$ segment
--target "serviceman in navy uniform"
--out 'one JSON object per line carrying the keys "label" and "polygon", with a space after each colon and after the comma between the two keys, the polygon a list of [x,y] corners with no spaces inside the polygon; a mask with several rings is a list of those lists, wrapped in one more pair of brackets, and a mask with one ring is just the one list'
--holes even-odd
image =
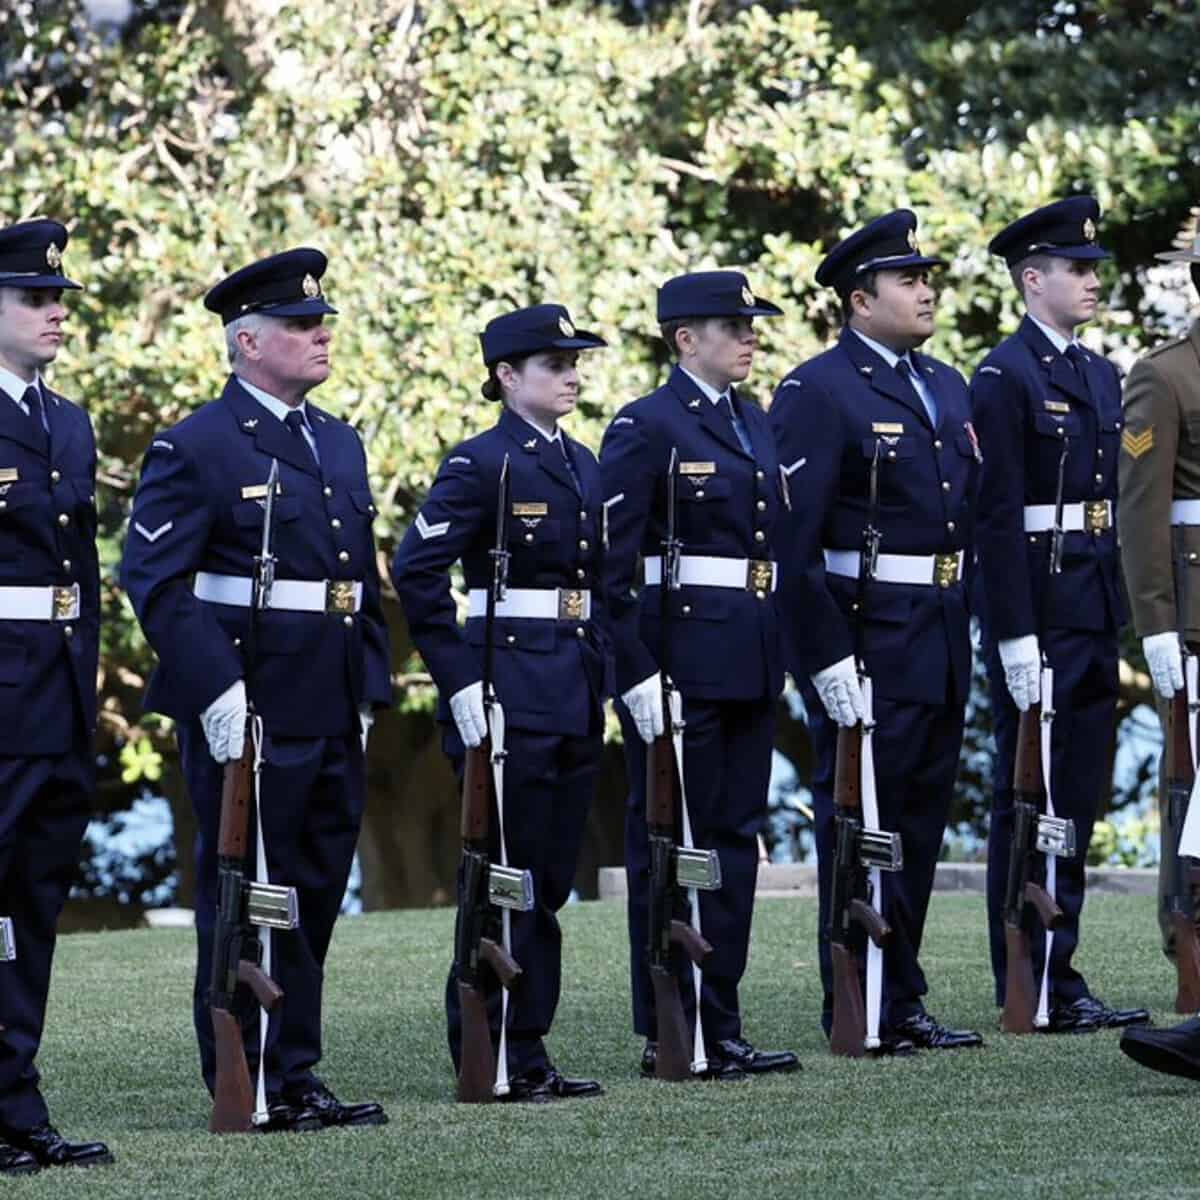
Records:
{"label": "serviceman in navy uniform", "polygon": [[[1066,920],[1054,933],[1050,966],[1048,1032],[1081,1032],[1148,1021],[1146,1009],[1113,1010],[1094,997],[1073,963],[1083,899],[1086,855],[1098,807],[1110,789],[1118,672],[1118,630],[1127,617],[1120,589],[1118,549],[1113,518],[1122,418],[1119,376],[1114,366],[1076,341],[1075,328],[1095,317],[1100,289],[1096,265],[1110,256],[1096,242],[1099,207],[1094,197],[1078,194],[1025,215],[993,237],[988,250],[1004,258],[1027,311],[1019,327],[982,361],[971,382],[971,406],[984,456],[979,492],[977,605],[990,684],[996,739],[988,862],[989,931],[997,1002],[1004,1003],[1005,945],[1002,910],[1011,839],[1015,746],[1019,712],[1040,700],[1053,703],[1051,799],[1056,815],[1075,821],[1076,855],[1056,860],[1057,900]],[[1063,441],[1067,444],[1063,483],[1065,537],[1061,569],[1048,592],[1050,542]],[[1032,932],[1035,977],[1042,980],[1044,937],[1040,926]],[[1054,696],[1040,697],[1042,659],[1054,673]]]}
{"label": "serviceman in navy uniform", "polygon": [[813,782],[819,873],[819,956],[824,995],[822,1022],[828,1034],[832,1017],[832,977],[828,929],[834,818],[832,797],[837,725],[856,725],[865,712],[854,660],[857,576],[868,516],[871,463],[878,456],[876,526],[882,533],[877,572],[865,600],[863,658],[873,686],[874,758],[880,828],[901,834],[904,869],[883,875],[882,913],[894,932],[885,949],[880,1050],[886,1052],[978,1046],[980,1034],[943,1027],[924,1007],[927,983],[919,958],[928,903],[953,791],[969,687],[971,655],[963,567],[972,532],[974,491],[980,455],[970,420],[965,383],[957,370],[917,350],[934,331],[936,298],[928,275],[945,260],[920,252],[915,214],[903,208],[877,218],[835,246],[818,268],[815,280],[839,295],[845,323],[836,345],[792,371],[780,384],[769,412],[788,482],[794,526],[784,570],[784,601],[795,677],[805,695],[816,758]]}
{"label": "serviceman in navy uniform", "polygon": [[[606,578],[613,617],[617,684],[629,787],[625,839],[634,1031],[646,1039],[640,1067],[645,1077],[655,1074],[657,1024],[648,965],[649,852],[646,819],[646,746],[664,730],[661,672],[667,671],[683,697],[683,782],[696,847],[717,851],[723,876],[720,890],[699,892],[701,929],[714,949],[703,960],[700,1017],[711,1077],[726,1079],[799,1067],[794,1052],[757,1050],[745,1037],[737,990],[747,962],[758,858],[757,839],[765,818],[774,729],[774,707],[784,679],[775,599],[776,559],[784,497],[774,443],[764,412],[734,388],[749,376],[757,341],[752,319],[782,314],[778,307],[754,295],[743,273],[714,270],[675,277],[659,288],[656,317],[676,363],[664,386],[622,408],[605,433],[600,457],[609,532]],[[677,458],[675,533],[682,543],[679,590],[671,595],[670,643],[665,645],[660,619],[661,553],[668,526],[667,477],[673,451]],[[686,1015],[695,1021],[695,995],[690,982],[680,987]]]}
{"label": "serviceman in navy uniform", "polygon": [[68,230],[55,220],[35,220],[0,230],[0,912],[13,921],[16,959],[0,963],[0,1172],[25,1173],[50,1165],[90,1166],[114,1161],[104,1143],[69,1143],[51,1125],[34,1063],[43,1032],[57,921],[76,871],[80,845],[93,805],[99,606],[95,496],[96,451],[91,422],[83,409],[50,389],[40,372],[54,360],[64,339],[63,290],[80,288],[62,272]]}
{"label": "serviceman in navy uniform", "polygon": [[[610,690],[610,650],[601,590],[602,510],[598,467],[591,451],[565,434],[559,422],[574,409],[579,393],[578,352],[606,345],[602,338],[575,327],[565,307],[541,303],[496,317],[481,334],[486,398],[502,405],[496,426],[457,445],[442,463],[431,490],[396,553],[392,574],[414,641],[438,685],[446,751],[461,780],[466,747],[477,747],[487,735],[483,685],[486,595],[492,584],[499,478],[508,458],[510,511],[504,516],[510,558],[507,595],[495,608],[493,685],[505,717],[504,824],[509,864],[532,873],[535,906],[532,911],[511,913],[511,950],[524,973],[511,998],[507,1034],[508,1102],[545,1102],[601,1094],[599,1082],[562,1075],[545,1046],[561,990],[561,934],[556,915],[568,899],[602,754],[603,700]],[[449,1046],[456,1070],[461,1056],[461,1011],[453,971],[445,990]],[[465,626],[458,625],[448,571],[461,560],[470,602]],[[499,1038],[500,1007],[497,981],[488,972],[493,1041]],[[491,853],[497,854],[498,834],[493,813]]]}
{"label": "serviceman in navy uniform", "polygon": [[[372,531],[374,513],[362,440],[346,422],[306,401],[307,393],[329,377],[331,332],[323,317],[336,312],[320,291],[326,255],[308,248],[277,254],[236,271],[209,291],[205,306],[222,318],[232,371],[222,395],[153,439],[144,460],[124,554],[123,582],[159,663],[148,689],[146,708],[175,718],[183,768],[198,824],[196,917],[199,948],[193,1011],[204,1079],[211,1091],[216,1067],[207,999],[215,917],[217,839],[223,764],[242,755],[247,700],[241,644],[248,625],[251,568],[262,541],[266,483],[273,459],[280,465],[271,544],[278,563],[269,607],[260,613],[252,685],[265,736],[261,809],[269,878],[298,890],[300,928],[274,935],[274,976],[286,995],[270,1023],[265,1074],[271,1116],[263,1131],[384,1123],[386,1116],[378,1103],[342,1104],[314,1073],[320,1056],[323,965],[351,865],[365,803],[365,748],[372,710],[390,704],[390,664]],[[247,1028],[247,1061],[258,1063],[257,1021]]]}

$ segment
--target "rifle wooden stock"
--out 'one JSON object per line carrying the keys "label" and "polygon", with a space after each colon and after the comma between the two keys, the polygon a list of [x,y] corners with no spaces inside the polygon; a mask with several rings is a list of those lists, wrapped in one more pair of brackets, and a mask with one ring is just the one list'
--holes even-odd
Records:
{"label": "rifle wooden stock", "polygon": [[493,785],[491,766],[491,747],[490,738],[485,738],[479,747],[467,749],[465,755],[460,829],[463,842],[486,846],[489,830]]}
{"label": "rifle wooden stock", "polygon": [[1200,948],[1195,921],[1195,865],[1184,860],[1178,853],[1178,846],[1195,777],[1195,765],[1192,758],[1187,691],[1185,687],[1176,692],[1169,706],[1167,717],[1165,772],[1168,796],[1168,821],[1175,850],[1175,873],[1167,903],[1174,942],[1177,989],[1174,1010],[1178,1013],[1195,1013],[1200,1007]]}
{"label": "rifle wooden stock", "polygon": [[498,943],[487,937],[481,937],[480,942],[480,958],[488,964],[504,987],[511,989],[523,972],[516,960]]}
{"label": "rifle wooden stock", "polygon": [[[1064,915],[1045,889],[1027,878],[1032,850],[1029,841],[1035,836],[1035,830],[1023,830],[1015,809],[1005,908],[1005,1001],[1001,1012],[1000,1027],[1002,1032],[1021,1035],[1033,1033],[1037,1006],[1037,990],[1030,939],[1023,925],[1023,916],[1026,903],[1032,906],[1047,929],[1055,928]],[[1014,770],[1014,802],[1030,806],[1035,814],[1039,811],[1043,784],[1041,748],[1041,706],[1036,702],[1019,715]]]}
{"label": "rifle wooden stock", "polygon": [[675,829],[677,808],[677,778],[674,748],[671,737],[665,733],[655,738],[647,753],[647,825],[670,831]]}
{"label": "rifle wooden stock", "polygon": [[831,946],[833,977],[833,1009],[830,1042],[831,1054],[861,1059],[865,1054],[866,1016],[857,954],[847,945],[835,942]]}
{"label": "rifle wooden stock", "polygon": [[213,1134],[251,1132],[254,1096],[242,1038],[241,1024],[233,1013],[226,1010],[212,1009],[211,1014],[215,1039],[216,1065],[216,1076],[209,1130]]}
{"label": "rifle wooden stock", "polygon": [[672,1083],[691,1079],[691,1056],[689,1050],[690,1031],[683,1009],[677,975],[668,967],[651,965],[650,974],[655,998],[657,1047],[655,1063],[655,1078]]}
{"label": "rifle wooden stock", "polygon": [[859,897],[850,901],[849,907],[851,920],[863,928],[870,940],[877,946],[882,947],[892,931],[890,926],[874,908]]}
{"label": "rifle wooden stock", "polygon": [[243,752],[240,758],[227,762],[223,768],[221,805],[218,838],[218,856],[244,860],[248,849],[251,801],[253,794],[253,752],[248,721]]}
{"label": "rifle wooden stock", "polygon": [[680,946],[691,962],[699,965],[707,955],[712,952],[712,945],[689,924],[677,919],[672,919],[670,927],[670,942]]}
{"label": "rifle wooden stock", "polygon": [[861,775],[862,727],[860,723],[852,727],[839,727],[836,744],[834,802],[836,807],[856,813],[861,809]]}
{"label": "rifle wooden stock", "polygon": [[485,1000],[481,991],[459,980],[457,984],[461,1015],[460,1069],[458,1079],[457,1100],[466,1103],[484,1103],[493,1100],[493,1089],[496,1073],[496,1064]]}
{"label": "rifle wooden stock", "polygon": [[238,982],[249,987],[260,1007],[272,1013],[283,998],[283,990],[258,965],[243,958],[238,964],[237,973]]}

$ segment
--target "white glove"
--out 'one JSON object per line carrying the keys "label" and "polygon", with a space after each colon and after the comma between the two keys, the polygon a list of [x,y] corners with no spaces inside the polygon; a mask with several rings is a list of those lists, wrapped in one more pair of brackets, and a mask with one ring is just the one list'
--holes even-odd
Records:
{"label": "white glove", "polygon": [[657,672],[623,693],[621,698],[628,709],[637,729],[639,735],[645,743],[651,744],[655,738],[662,735],[665,729],[662,693],[663,688],[661,674]]}
{"label": "white glove", "polygon": [[1038,640],[1034,634],[999,641],[998,650],[1005,673],[1006,685],[1019,711],[1024,712],[1039,700],[1041,661]]}
{"label": "white glove", "polygon": [[449,702],[452,715],[460,737],[467,748],[477,748],[488,735],[488,731],[484,706],[483,681],[477,681],[459,690],[451,696]]}
{"label": "white glove", "polygon": [[1185,686],[1181,649],[1177,633],[1169,631],[1144,637],[1142,643],[1143,650],[1155,689],[1162,698],[1170,700],[1176,691]]}
{"label": "white glove", "polygon": [[243,753],[247,710],[247,700],[244,681],[240,679],[232,684],[201,713],[201,723],[213,759],[218,763],[239,759]]}
{"label": "white glove", "polygon": [[853,656],[848,656],[810,676],[830,720],[841,726],[850,728],[866,718],[866,708]]}
{"label": "white glove", "polygon": [[374,712],[370,704],[361,704],[359,710],[362,749],[365,756],[368,738],[371,729],[375,719]]}

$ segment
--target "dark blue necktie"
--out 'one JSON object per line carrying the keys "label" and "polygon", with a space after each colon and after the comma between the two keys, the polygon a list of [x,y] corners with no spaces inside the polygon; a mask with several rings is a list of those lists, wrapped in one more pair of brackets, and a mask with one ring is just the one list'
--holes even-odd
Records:
{"label": "dark blue necktie", "polygon": [[49,427],[40,391],[36,386],[30,385],[23,394],[22,400],[37,435],[41,435],[47,447],[49,446]]}
{"label": "dark blue necktie", "polygon": [[1090,390],[1086,368],[1086,357],[1078,344],[1072,342],[1063,353],[1071,364],[1081,381],[1086,392],[1090,395]]}
{"label": "dark blue necktie", "polygon": [[284,419],[284,424],[289,430],[301,443],[314,461],[318,461],[316,453],[305,435],[305,421],[301,412],[296,408],[287,413]]}
{"label": "dark blue necktie", "polygon": [[931,392],[926,384],[926,390],[929,394],[927,400],[925,395],[917,385],[915,371],[910,361],[906,358],[900,358],[895,365],[896,371],[909,385],[920,400],[932,426],[936,429],[938,418],[937,408]]}
{"label": "dark blue necktie", "polygon": [[744,452],[753,458],[753,447],[744,423],[734,406],[732,394],[727,392],[723,397],[725,411],[731,423],[736,437]]}
{"label": "dark blue necktie", "polygon": [[558,440],[567,470],[571,478],[574,487],[577,493],[582,496],[582,490],[580,481],[574,467],[565,439],[560,435]]}

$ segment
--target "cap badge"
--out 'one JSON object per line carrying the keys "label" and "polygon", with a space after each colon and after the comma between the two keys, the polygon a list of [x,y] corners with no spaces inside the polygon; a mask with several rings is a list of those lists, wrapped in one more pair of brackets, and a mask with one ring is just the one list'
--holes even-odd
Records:
{"label": "cap badge", "polygon": [[575,328],[565,316],[561,316],[558,321],[558,325],[564,337],[571,338],[575,337]]}
{"label": "cap badge", "polygon": [[1084,220],[1082,228],[1083,236],[1086,241],[1091,242],[1095,240],[1096,234],[1096,226],[1092,219],[1089,217]]}
{"label": "cap badge", "polygon": [[46,261],[48,265],[52,270],[56,270],[60,267],[62,260],[62,255],[56,243],[52,242],[47,246],[46,253]]}
{"label": "cap badge", "polygon": [[907,231],[906,237],[907,243],[911,251],[915,254],[919,254],[919,246],[914,230],[910,228]]}
{"label": "cap badge", "polygon": [[305,296],[311,299],[320,296],[320,287],[316,279],[310,274],[306,274],[303,279],[302,284],[302,289]]}
{"label": "cap badge", "polygon": [[741,293],[741,297],[745,306],[754,306],[755,302],[755,298],[751,290],[748,286],[743,286]]}

